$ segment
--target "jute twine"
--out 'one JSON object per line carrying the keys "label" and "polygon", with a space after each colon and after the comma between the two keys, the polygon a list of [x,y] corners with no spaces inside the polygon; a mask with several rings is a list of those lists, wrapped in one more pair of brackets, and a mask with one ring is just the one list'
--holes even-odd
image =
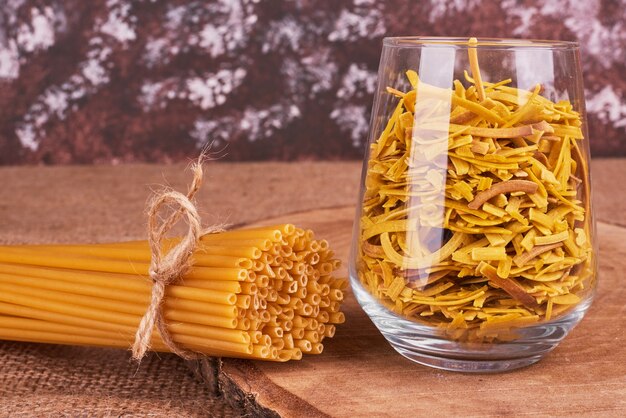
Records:
{"label": "jute twine", "polygon": [[[149,276],[152,281],[151,302],[138,327],[132,349],[132,355],[135,360],[140,361],[149,349],[154,328],[156,327],[164,343],[172,352],[185,359],[200,358],[199,354],[179,346],[173,339],[164,320],[162,306],[164,299],[166,287],[181,277],[191,267],[191,258],[201,236],[205,234],[224,231],[221,226],[214,226],[207,229],[202,228],[200,217],[192,199],[201,186],[203,175],[202,165],[206,157],[204,152],[192,166],[193,180],[186,195],[172,190],[165,190],[157,194],[148,204],[148,224],[149,244],[151,251],[151,261],[149,271]],[[168,232],[184,216],[189,227],[186,234],[178,244],[165,254],[162,250],[162,242]],[[159,211],[165,205],[175,211],[163,220],[159,216]]]}

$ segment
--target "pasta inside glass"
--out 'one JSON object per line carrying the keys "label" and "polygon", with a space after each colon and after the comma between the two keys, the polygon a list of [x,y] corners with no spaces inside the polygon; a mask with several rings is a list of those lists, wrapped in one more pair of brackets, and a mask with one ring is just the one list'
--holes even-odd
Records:
{"label": "pasta inside glass", "polygon": [[358,300],[394,348],[416,362],[446,369],[468,371],[501,371],[534,363],[549,351],[578,323],[592,300],[596,269],[589,181],[589,156],[578,49],[575,43],[539,41],[418,38],[387,38],[384,43],[380,66],[378,93],[375,100],[353,243],[351,281]]}

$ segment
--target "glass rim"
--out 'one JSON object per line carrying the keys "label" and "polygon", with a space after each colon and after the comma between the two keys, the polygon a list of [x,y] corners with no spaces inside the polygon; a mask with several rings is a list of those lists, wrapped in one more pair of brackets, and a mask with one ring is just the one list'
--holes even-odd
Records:
{"label": "glass rim", "polygon": [[[536,39],[502,38],[496,38],[483,37],[477,38],[478,42],[474,47],[481,49],[509,49],[513,48],[542,49],[564,49],[573,50],[579,48],[579,43],[575,41],[552,40]],[[423,36],[396,36],[383,38],[383,45],[390,47],[415,47],[417,48],[426,46],[433,47],[449,47],[466,49],[470,48],[469,41],[470,37],[445,37]]]}

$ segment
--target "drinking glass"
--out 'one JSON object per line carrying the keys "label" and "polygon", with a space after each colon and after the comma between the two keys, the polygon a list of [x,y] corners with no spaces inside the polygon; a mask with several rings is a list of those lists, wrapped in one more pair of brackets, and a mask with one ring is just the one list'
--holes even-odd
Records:
{"label": "drinking glass", "polygon": [[359,303],[394,349],[410,360],[436,368],[467,372],[499,372],[533,364],[555,348],[582,318],[591,303],[596,283],[596,247],[591,202],[589,173],[589,141],[586,126],[579,48],[575,42],[503,39],[402,37],[384,39],[354,229],[350,268],[351,285]]}

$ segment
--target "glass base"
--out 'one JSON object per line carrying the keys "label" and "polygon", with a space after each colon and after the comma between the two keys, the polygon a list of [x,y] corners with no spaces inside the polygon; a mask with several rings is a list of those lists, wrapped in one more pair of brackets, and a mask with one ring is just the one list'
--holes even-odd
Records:
{"label": "glass base", "polygon": [[353,292],[361,306],[393,348],[406,358],[420,364],[443,370],[472,373],[493,373],[509,371],[534,364],[555,348],[560,342],[580,321],[591,304],[591,296],[565,315],[552,321],[517,329],[516,333],[518,338],[510,341],[490,343],[473,343],[453,341],[441,333],[440,329],[423,325],[406,319],[390,311],[364,289],[358,279],[351,277]]}

